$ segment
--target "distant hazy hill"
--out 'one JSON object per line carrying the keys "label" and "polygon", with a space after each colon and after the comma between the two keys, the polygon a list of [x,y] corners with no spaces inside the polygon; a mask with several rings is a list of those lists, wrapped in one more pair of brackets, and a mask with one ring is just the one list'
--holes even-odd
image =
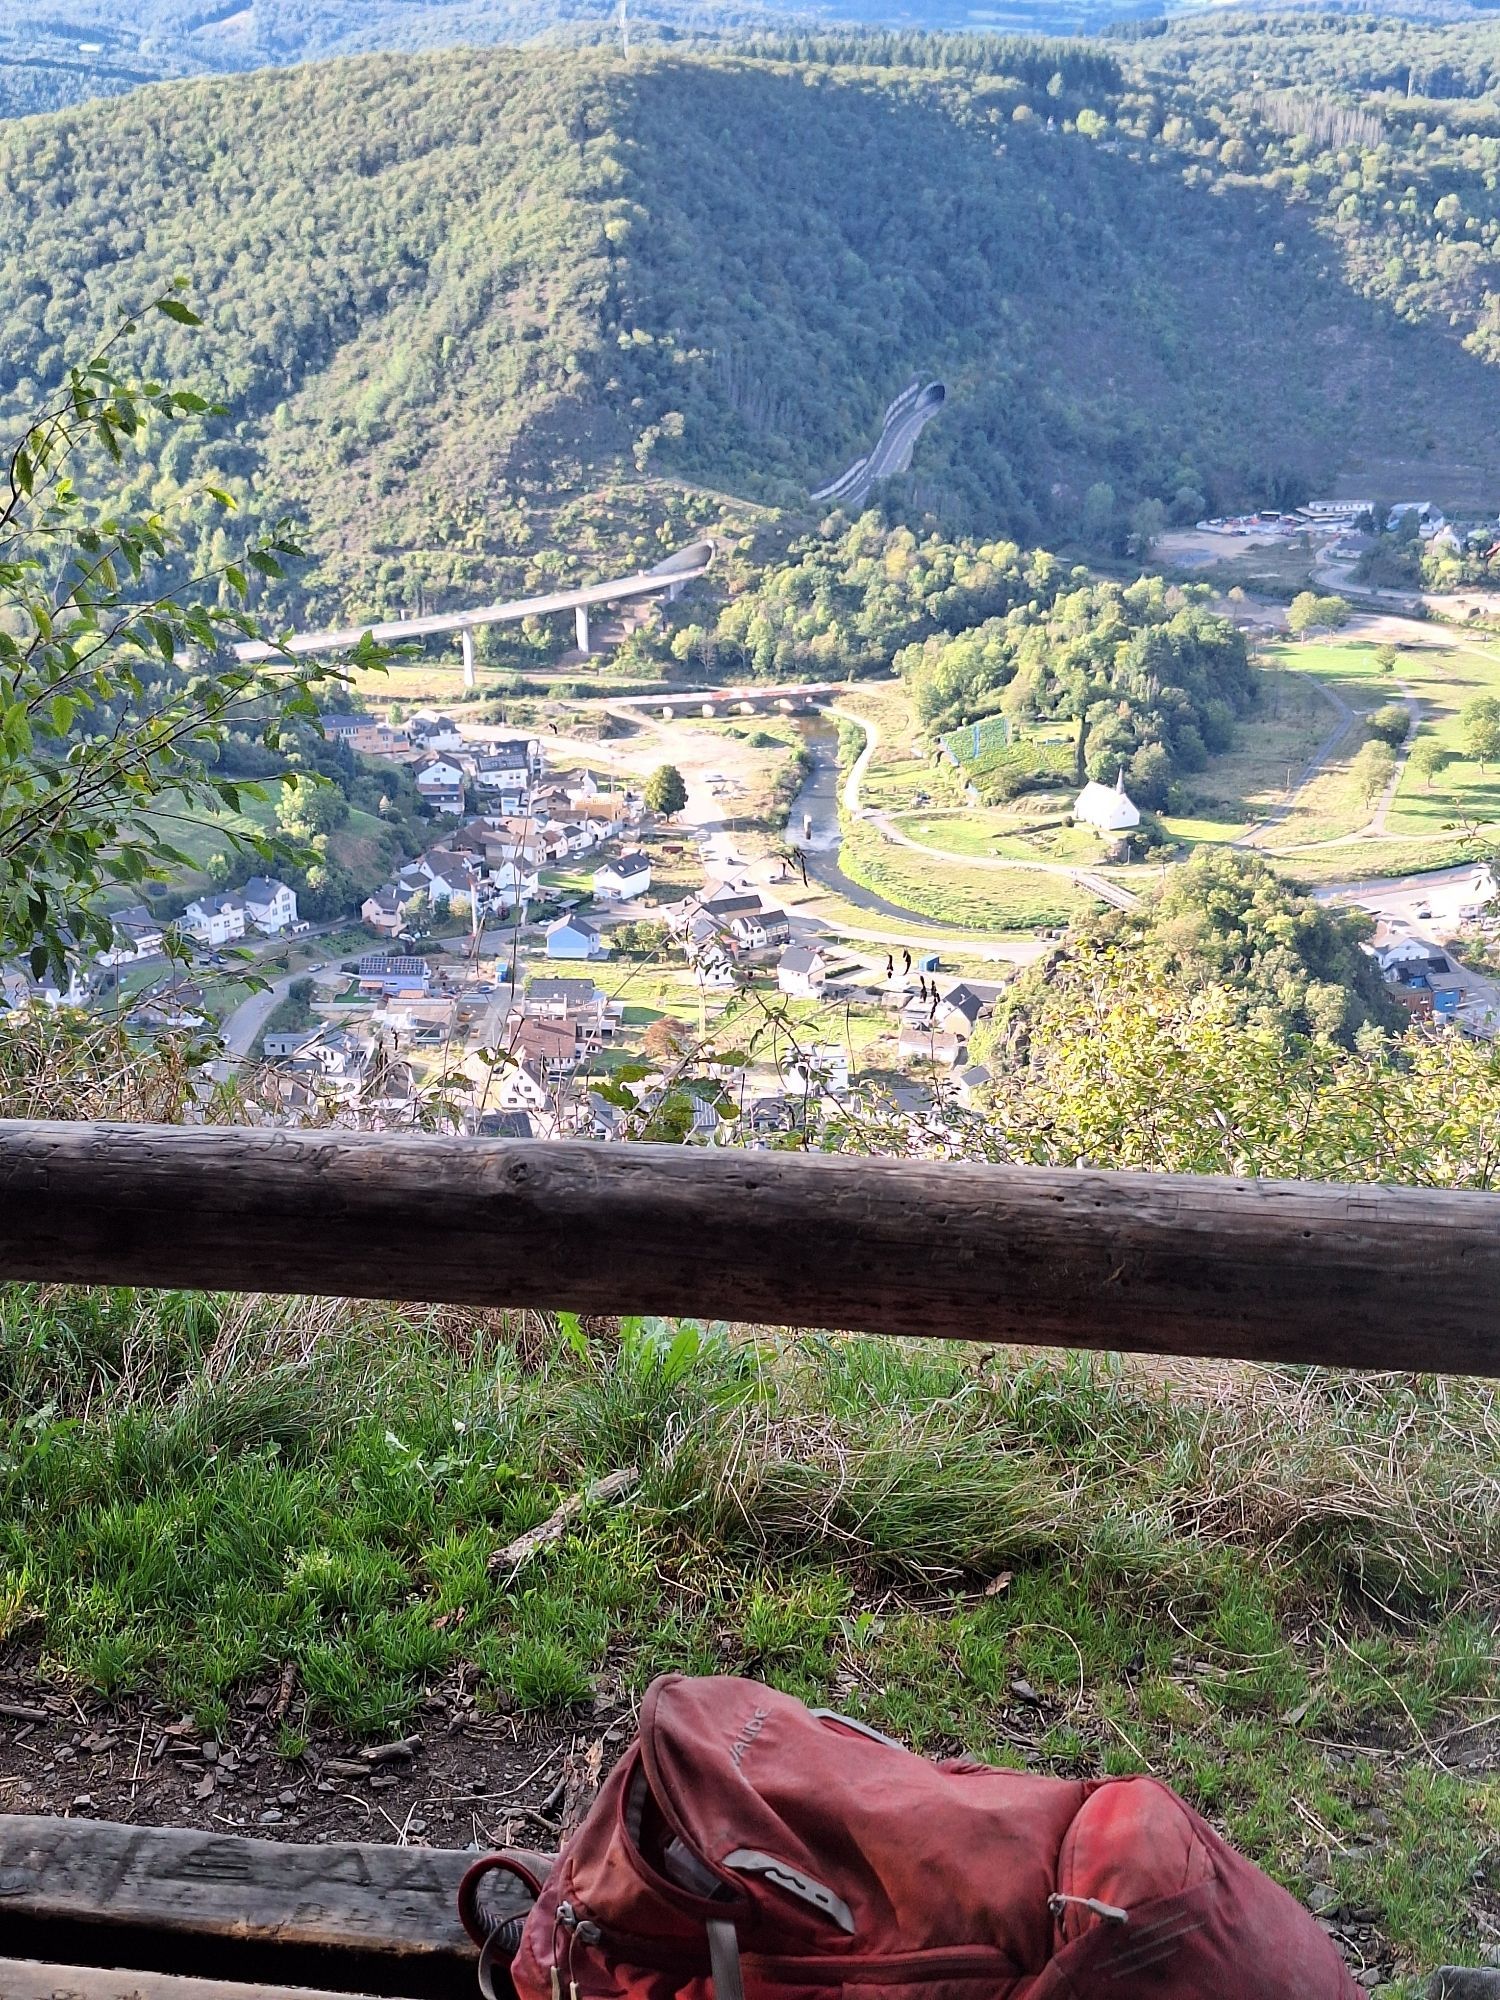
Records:
{"label": "distant hazy hill", "polygon": [[[718,493],[791,507],[868,443],[884,403],[916,370],[943,378],[950,393],[900,492],[953,526],[1049,539],[1113,537],[1143,497],[1175,515],[1291,494],[1377,462],[1404,486],[1491,473],[1500,445],[1487,316],[1498,313],[1490,139],[1368,112],[1368,150],[1338,104],[1309,91],[1262,106],[1189,91],[1170,37],[1117,61],[1104,47],[987,42],[964,68],[861,67],[870,45],[798,44],[799,61],[534,50],[367,58],[159,88],[0,130],[0,416],[34,408],[84,341],[179,270],[191,274],[210,329],[197,339],[161,322],[141,353],[153,366],[222,380],[238,420],[176,443],[158,467],[159,491],[212,472],[237,489],[250,516],[292,508],[322,557],[308,594],[330,611],[461,595],[543,568],[553,539],[583,564],[656,523],[669,535],[715,517]],[[887,55],[957,60],[957,45],[895,42]],[[1442,168],[1454,148],[1474,155],[1467,179]]]}
{"label": "distant hazy hill", "polygon": [[[0,117],[47,110],[134,88],[143,82],[291,64],[324,56],[526,43],[541,38],[573,42],[615,37],[619,0],[163,0],[5,0],[0,9]],[[635,37],[711,43],[801,21],[925,29],[981,28],[1067,34],[1153,11],[1154,0],[905,0],[627,0]]]}
{"label": "distant hazy hill", "polygon": [[[45,110],[129,90],[142,82],[292,64],[325,56],[527,43],[537,39],[583,42],[614,37],[619,0],[5,0],[0,9],[0,117]],[[702,45],[795,26],[863,25],[898,30],[956,30],[1063,35],[1095,32],[1155,15],[1220,21],[1228,11],[1211,0],[627,0],[636,37]],[[1260,11],[1369,23],[1384,16],[1407,21],[1486,21],[1494,11],[1477,0],[1270,0]]]}

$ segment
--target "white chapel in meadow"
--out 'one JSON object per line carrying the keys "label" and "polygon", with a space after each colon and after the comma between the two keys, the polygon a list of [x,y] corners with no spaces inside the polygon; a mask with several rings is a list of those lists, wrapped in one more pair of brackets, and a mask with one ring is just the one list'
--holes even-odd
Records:
{"label": "white chapel in meadow", "polygon": [[1102,832],[1119,832],[1138,827],[1141,813],[1125,793],[1122,768],[1113,787],[1094,781],[1088,782],[1076,799],[1073,810],[1075,820],[1090,824]]}

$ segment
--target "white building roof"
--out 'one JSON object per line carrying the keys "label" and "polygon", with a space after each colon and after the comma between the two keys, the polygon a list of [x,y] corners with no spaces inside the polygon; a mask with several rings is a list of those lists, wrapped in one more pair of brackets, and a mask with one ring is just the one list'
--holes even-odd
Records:
{"label": "white building roof", "polygon": [[1113,788],[1093,780],[1087,783],[1076,799],[1073,810],[1074,817],[1094,826],[1102,831],[1120,831],[1136,827],[1140,821],[1140,813],[1124,790],[1122,769]]}

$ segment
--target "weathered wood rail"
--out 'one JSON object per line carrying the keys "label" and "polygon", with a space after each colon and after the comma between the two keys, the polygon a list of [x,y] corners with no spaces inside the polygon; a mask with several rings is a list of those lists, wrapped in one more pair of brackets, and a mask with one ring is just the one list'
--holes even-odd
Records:
{"label": "weathered wood rail", "polygon": [[0,1121],[0,1279],[249,1290],[610,1312],[652,1312],[877,1333],[1355,1367],[1500,1375],[1500,1195],[639,1145],[509,1142],[391,1134]]}
{"label": "weathered wood rail", "polygon": [[[0,2000],[320,2000],[327,1993],[437,2000],[475,1993],[476,1954],[458,1919],[455,1896],[472,1852],[362,1843],[307,1846],[190,1830],[0,1813]],[[506,1910],[504,1878],[495,1878],[493,1908]],[[542,1869],[551,1857],[532,1857]]]}

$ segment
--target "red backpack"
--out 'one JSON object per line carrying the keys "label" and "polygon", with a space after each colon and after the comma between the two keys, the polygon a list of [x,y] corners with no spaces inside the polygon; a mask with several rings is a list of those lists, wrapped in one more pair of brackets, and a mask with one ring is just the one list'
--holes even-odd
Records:
{"label": "red backpack", "polygon": [[[483,1985],[509,1955],[517,2000],[1040,2000],[1365,2000],[1321,1929],[1290,1896],[1227,1846],[1166,1787],[1148,1777],[1077,1783],[957,1761],[935,1766],[868,1728],[745,1680],[664,1676],[646,1692],[639,1736],[544,1879],[531,1857],[491,1855],[470,1870],[459,1899],[466,1926],[486,1946]],[[495,1869],[519,1876],[536,1899],[528,1917],[502,1940],[485,1916]]]}

